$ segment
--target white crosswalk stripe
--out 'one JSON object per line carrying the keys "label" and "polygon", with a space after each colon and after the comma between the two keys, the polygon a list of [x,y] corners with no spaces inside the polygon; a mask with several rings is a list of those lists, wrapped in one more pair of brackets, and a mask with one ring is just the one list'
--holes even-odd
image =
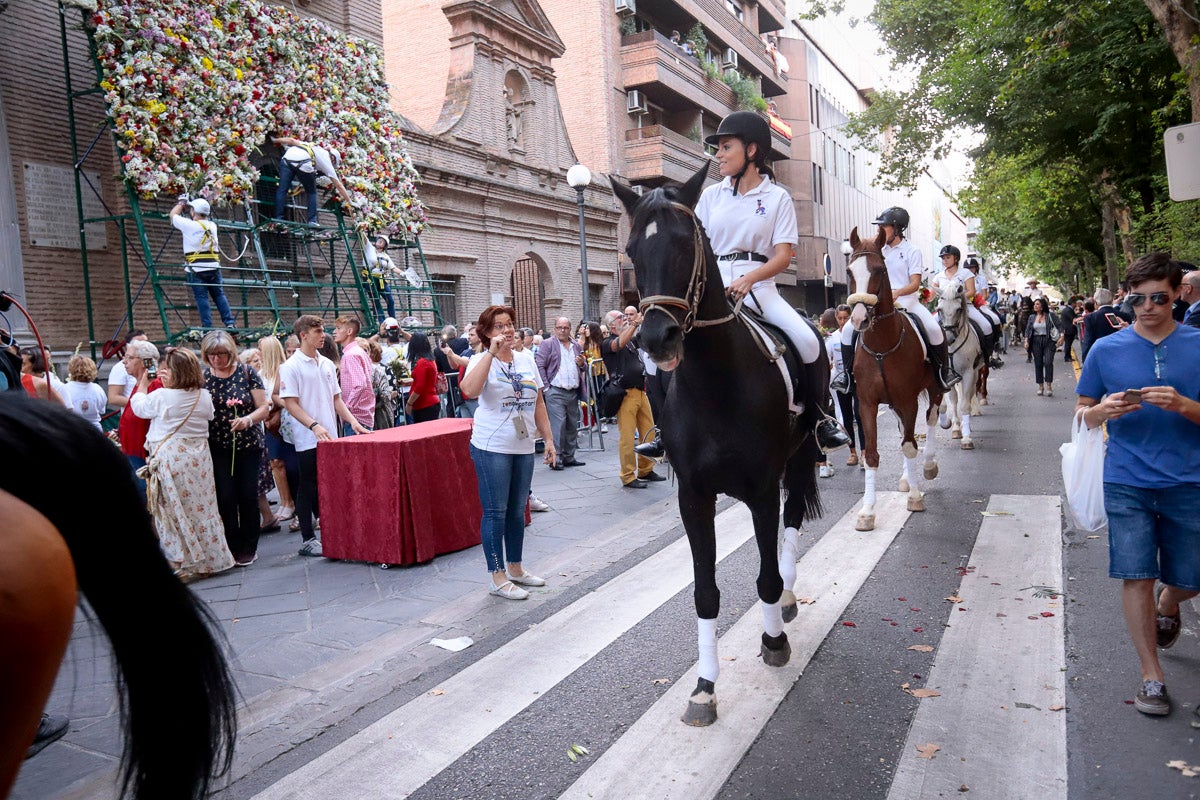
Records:
{"label": "white crosswalk stripe", "polygon": [[[1060,599],[1037,597],[1029,587],[1057,587],[1062,575],[1058,497],[993,495],[958,593],[925,686],[942,695],[921,700],[898,763],[888,800],[958,796],[963,785],[993,798],[1066,798],[1066,734],[1064,713],[1049,710],[1065,702],[1063,607]],[[680,539],[451,677],[434,692],[416,698],[256,795],[256,800],[311,800],[347,797],[401,798],[416,791],[608,647],[692,583],[691,559],[685,537]],[[785,627],[793,650],[790,664],[776,670],[763,665],[757,655],[763,622],[757,605],[740,618],[720,641],[722,673],[717,685],[719,719],[712,728],[692,729],[678,721],[697,676],[693,667],[617,738],[561,796],[566,799],[636,797],[705,799],[716,797],[909,518],[903,493],[880,492],[875,531],[854,532],[855,505],[808,550],[798,564],[796,591],[816,601],[800,607],[799,618]],[[739,504],[718,516],[718,561],[737,550],[754,537],[748,509]],[[921,758],[918,745],[939,745],[935,758]]]}

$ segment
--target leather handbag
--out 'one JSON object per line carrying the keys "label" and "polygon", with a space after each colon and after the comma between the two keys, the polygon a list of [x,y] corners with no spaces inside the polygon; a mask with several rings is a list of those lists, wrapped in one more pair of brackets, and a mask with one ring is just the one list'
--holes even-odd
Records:
{"label": "leather handbag", "polygon": [[626,391],[622,384],[622,375],[616,374],[609,376],[601,388],[599,394],[597,405],[600,416],[606,418],[615,417],[619,411],[625,396]]}

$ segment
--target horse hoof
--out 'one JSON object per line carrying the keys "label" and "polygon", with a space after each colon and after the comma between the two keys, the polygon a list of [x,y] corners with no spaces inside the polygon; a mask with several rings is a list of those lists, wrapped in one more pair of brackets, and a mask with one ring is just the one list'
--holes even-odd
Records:
{"label": "horse hoof", "polygon": [[681,720],[686,724],[697,727],[702,727],[710,725],[717,720],[715,686],[713,682],[703,678],[698,678],[696,688],[690,696],[688,706]]}
{"label": "horse hoof", "polygon": [[790,659],[791,649],[786,634],[782,634],[778,637],[771,637],[764,632],[762,636],[762,644],[760,648],[760,653],[764,663],[772,667],[781,667],[787,664]]}
{"label": "horse hoof", "polygon": [[953,439],[962,439],[962,434],[961,430],[957,430],[952,432],[951,437]]}
{"label": "horse hoof", "polygon": [[972,440],[964,439],[960,446],[962,450],[972,450],[976,448]]}
{"label": "horse hoof", "polygon": [[797,601],[794,593],[790,590],[785,589],[782,593],[780,600],[782,617],[785,623],[793,621],[798,615]]}
{"label": "horse hoof", "polygon": [[918,498],[910,496],[907,501],[907,510],[911,512],[924,512],[926,509],[922,498]]}
{"label": "horse hoof", "polygon": [[857,531],[870,531],[875,529],[875,514],[859,514],[856,520],[855,529]]}
{"label": "horse hoof", "polygon": [[927,480],[933,480],[938,477],[939,471],[938,464],[935,462],[924,464],[923,471],[924,478]]}
{"label": "horse hoof", "polygon": [[903,455],[907,458],[916,458],[918,451],[915,442],[904,442],[901,447]]}
{"label": "horse hoof", "polygon": [[798,615],[798,605],[794,602],[789,605],[785,604],[781,606],[782,619],[784,623],[789,623],[795,620]]}
{"label": "horse hoof", "polygon": [[938,422],[939,426],[943,429],[949,429],[952,423],[950,419],[947,415],[939,414]]}
{"label": "horse hoof", "polygon": [[910,487],[908,479],[903,477],[899,480],[898,487],[897,491],[904,493],[909,491]]}
{"label": "horse hoof", "polygon": [[989,405],[989,402],[987,398],[984,398],[979,401],[980,406],[981,405]]}

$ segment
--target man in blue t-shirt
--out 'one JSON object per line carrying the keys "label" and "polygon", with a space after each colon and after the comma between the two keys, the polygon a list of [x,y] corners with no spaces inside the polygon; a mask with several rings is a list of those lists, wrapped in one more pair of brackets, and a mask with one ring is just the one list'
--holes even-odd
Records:
{"label": "man in blue t-shirt", "polygon": [[[1135,699],[1135,707],[1144,714],[1167,715],[1171,709],[1156,648],[1171,648],[1181,631],[1180,604],[1200,593],[1200,534],[1193,513],[1200,502],[1200,400],[1200,330],[1178,325],[1172,317],[1172,305],[1178,296],[1182,275],[1181,266],[1161,252],[1140,258],[1128,268],[1129,300],[1136,316],[1135,323],[1093,343],[1077,386],[1079,412],[1090,429],[1108,421],[1108,444],[1104,467],[1104,497],[1109,529],[1110,577],[1123,580],[1122,603],[1128,628],[1141,664],[1142,686]],[[1200,728],[1200,714],[1196,714],[1191,725]],[[1162,579],[1157,593],[1154,580]]]}

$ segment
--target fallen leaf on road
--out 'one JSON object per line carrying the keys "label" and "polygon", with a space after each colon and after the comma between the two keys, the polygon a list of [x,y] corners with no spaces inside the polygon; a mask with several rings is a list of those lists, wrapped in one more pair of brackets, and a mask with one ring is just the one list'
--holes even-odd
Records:
{"label": "fallen leaf on road", "polygon": [[1040,617],[1047,618],[1053,617],[1056,615],[1052,612],[1046,611],[1044,611],[1040,613]]}
{"label": "fallen leaf on road", "polygon": [[807,605],[815,603],[815,599],[810,597],[797,597],[797,603]]}
{"label": "fallen leaf on road", "polygon": [[575,744],[570,749],[578,755],[587,755],[591,752],[587,748],[581,745]]}
{"label": "fallen leaf on road", "polygon": [[734,656],[725,656],[721,658],[721,660],[730,661],[736,661],[738,657]]}
{"label": "fallen leaf on road", "polygon": [[669,678],[660,678],[652,680],[652,684],[657,684],[662,685],[671,683]]}
{"label": "fallen leaf on road", "polygon": [[1002,618],[1008,617],[1007,616],[1007,615],[1001,612],[997,612],[995,617]]}
{"label": "fallen leaf on road", "polygon": [[850,621],[843,621],[842,624],[843,626],[852,628],[857,627],[855,622]]}
{"label": "fallen leaf on road", "polygon": [[1013,512],[1003,511],[998,511],[994,512],[990,511],[983,511],[980,515],[987,517],[1013,516]]}
{"label": "fallen leaf on road", "polygon": [[1186,777],[1193,777],[1200,773],[1200,766],[1190,765],[1182,760],[1167,761],[1167,767],[1179,770],[1182,775]]}
{"label": "fallen leaf on road", "polygon": [[1066,706],[1063,704],[1057,704],[1049,706],[1049,710],[1054,711],[1059,711],[1064,710]]}
{"label": "fallen leaf on road", "polygon": [[1031,615],[1027,617],[1030,620],[1035,620],[1035,621],[1040,619],[1040,617],[1036,615]]}
{"label": "fallen leaf on road", "polygon": [[907,648],[909,650],[926,653],[932,652],[934,648],[929,645],[919,645],[913,645]]}
{"label": "fallen leaf on road", "polygon": [[910,607],[910,611],[913,612],[919,612],[922,610],[918,607]]}
{"label": "fallen leaf on road", "polygon": [[578,759],[577,756],[573,750],[569,749],[568,754],[569,759],[573,762],[577,762]]}
{"label": "fallen leaf on road", "polygon": [[918,752],[918,758],[933,759],[938,751],[941,749],[939,744],[927,743],[923,745],[917,745],[916,748]]}
{"label": "fallen leaf on road", "polygon": [[912,629],[914,633],[915,632],[918,633],[922,633],[924,629],[922,628],[924,627],[917,627]]}
{"label": "fallen leaf on road", "polygon": [[903,602],[907,602],[907,598],[905,597],[899,597],[898,596],[897,601]]}
{"label": "fallen leaf on road", "polygon": [[445,694],[445,690],[441,689],[434,689],[429,692],[430,695],[437,696],[441,696]]}
{"label": "fallen leaf on road", "polygon": [[957,790],[961,793],[965,793],[970,791],[970,788],[965,784],[961,784],[959,790]]}
{"label": "fallen leaf on road", "polygon": [[1015,705],[1017,708],[1038,710],[1042,710],[1041,708],[1033,704],[1029,703],[1020,702],[1016,702]]}
{"label": "fallen leaf on road", "polygon": [[1090,539],[1098,539],[1101,537],[1098,535],[1089,535],[1085,538]]}
{"label": "fallen leaf on road", "polygon": [[906,690],[910,695],[920,699],[934,697],[938,697],[942,696],[941,693],[931,689],[923,688],[914,689]]}
{"label": "fallen leaf on road", "polygon": [[944,599],[953,603],[962,603],[962,598],[957,595],[958,594],[954,594],[946,597]]}

